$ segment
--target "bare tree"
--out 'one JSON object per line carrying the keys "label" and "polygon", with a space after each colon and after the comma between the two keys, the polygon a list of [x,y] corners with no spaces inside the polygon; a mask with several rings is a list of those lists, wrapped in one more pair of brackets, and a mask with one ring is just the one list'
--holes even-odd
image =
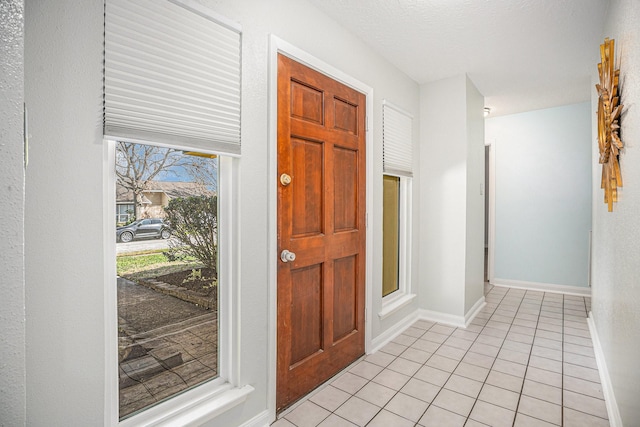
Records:
{"label": "bare tree", "polygon": [[150,182],[162,172],[169,171],[179,163],[181,159],[177,150],[147,145],[124,142],[118,142],[116,148],[116,174],[118,182],[122,187],[133,192],[133,196],[135,205],[135,217],[139,219],[143,191],[147,189]]}
{"label": "bare tree", "polygon": [[217,173],[216,168],[210,159],[194,156],[185,155],[181,150],[119,141],[116,147],[116,174],[118,183],[124,188],[133,192],[136,219],[140,217],[140,208],[142,204],[142,193],[149,188],[149,184],[160,176],[164,177],[171,176],[188,175],[193,181],[202,185],[204,189],[215,190]]}

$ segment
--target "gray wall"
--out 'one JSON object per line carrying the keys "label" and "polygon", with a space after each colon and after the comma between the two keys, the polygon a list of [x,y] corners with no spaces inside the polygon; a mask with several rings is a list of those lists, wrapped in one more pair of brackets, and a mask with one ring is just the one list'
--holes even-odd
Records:
{"label": "gray wall", "polygon": [[24,43],[23,26],[24,3],[20,0],[8,0],[0,2],[0,95],[0,158],[2,162],[0,169],[0,208],[4,225],[0,230],[0,327],[3,331],[0,335],[0,426],[19,426],[25,424],[26,410],[25,372],[26,370],[25,327],[24,262],[24,210],[23,115],[24,81],[23,47]]}
{"label": "gray wall", "polygon": [[590,144],[592,112],[591,104],[589,102],[486,119],[486,137],[495,150],[495,244],[494,283],[514,281],[586,287],[588,282],[589,231],[591,227],[591,148]]}
{"label": "gray wall", "polygon": [[[640,425],[640,406],[637,401],[640,394],[640,370],[638,366],[638,344],[640,340],[640,288],[639,283],[640,263],[640,166],[640,117],[638,101],[640,97],[640,33],[640,2],[636,0],[613,0],[610,5],[603,36],[615,39],[616,63],[620,70],[621,102],[624,106],[620,134],[626,145],[620,159],[624,187],[619,190],[619,202],[614,205],[613,212],[609,213],[603,201],[603,192],[600,188],[601,167],[598,163],[597,133],[593,133],[593,255],[592,286],[593,290],[592,315],[600,341],[624,426]],[[597,111],[597,103],[593,101],[591,111]],[[594,69],[599,59],[598,55],[594,60]]]}

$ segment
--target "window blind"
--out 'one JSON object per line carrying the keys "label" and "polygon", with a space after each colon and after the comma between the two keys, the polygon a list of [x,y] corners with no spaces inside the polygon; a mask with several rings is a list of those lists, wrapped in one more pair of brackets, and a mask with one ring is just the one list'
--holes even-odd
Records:
{"label": "window blind", "polygon": [[104,124],[104,136],[116,139],[129,139],[199,148],[218,153],[240,155],[241,33],[235,26],[217,19],[197,4],[163,0],[107,0],[105,6]]}
{"label": "window blind", "polygon": [[383,104],[383,172],[412,177],[412,116],[392,104],[385,101]]}

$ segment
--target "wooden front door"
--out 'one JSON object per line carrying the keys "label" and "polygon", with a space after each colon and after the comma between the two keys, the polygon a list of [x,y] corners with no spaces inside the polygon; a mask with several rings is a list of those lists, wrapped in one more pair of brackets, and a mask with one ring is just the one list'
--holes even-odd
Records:
{"label": "wooden front door", "polygon": [[296,255],[294,260],[278,260],[277,324],[277,409],[281,410],[319,385],[364,354],[365,246],[366,225],[365,200],[365,95],[279,54],[278,64],[278,254],[286,250]]}

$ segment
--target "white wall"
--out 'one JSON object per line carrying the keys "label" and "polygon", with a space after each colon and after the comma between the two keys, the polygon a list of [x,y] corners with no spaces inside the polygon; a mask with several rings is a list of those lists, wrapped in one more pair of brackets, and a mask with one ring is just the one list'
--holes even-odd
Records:
{"label": "white wall", "polygon": [[2,331],[0,335],[0,426],[19,426],[25,423],[26,409],[25,373],[26,369],[25,332],[24,257],[24,185],[23,152],[23,100],[24,96],[23,61],[23,47],[24,43],[23,24],[24,5],[22,0],[0,1],[0,56],[2,63],[0,71],[0,158],[2,162],[0,169],[0,208],[4,225],[0,230],[0,323]]}
{"label": "white wall", "polygon": [[421,308],[461,318],[465,315],[467,310],[482,297],[483,278],[482,273],[484,218],[483,198],[480,194],[480,185],[484,180],[484,166],[482,122],[483,99],[468,78],[462,75],[422,85],[421,89],[420,188],[420,302]]}
{"label": "white wall", "polygon": [[591,178],[590,157],[591,120],[594,116],[589,102],[486,119],[486,138],[495,148],[495,283],[523,282],[588,287],[588,242],[591,225]]}
{"label": "white wall", "polygon": [[[105,355],[104,292],[105,260],[103,224],[108,213],[103,206],[102,181],[106,163],[102,138],[102,2],[77,2],[68,0],[53,2],[26,2],[25,97],[31,112],[32,151],[26,186],[27,419],[28,425],[102,425],[104,416],[104,388]],[[387,99],[418,116],[419,86],[377,55],[355,37],[303,0],[203,1],[243,27],[243,62],[242,130],[243,152],[239,172],[241,271],[241,381],[256,388],[246,402],[208,424],[212,426],[236,426],[266,411],[270,399],[267,380],[269,365],[269,321],[269,268],[277,260],[268,258],[270,225],[269,174],[269,101],[268,96],[269,34],[274,34],[374,88],[374,110],[368,113],[373,127],[373,195],[374,211],[369,213],[370,226],[374,227],[373,266],[381,266],[382,157],[381,142],[382,99]],[[381,275],[374,271],[372,332],[374,338],[417,309],[416,301],[381,322],[376,315],[381,305]],[[414,124],[416,146],[420,132],[417,119]],[[417,255],[413,269],[415,282],[418,276]]]}
{"label": "white wall", "polygon": [[484,185],[485,179],[484,110],[484,98],[467,76],[466,82],[467,144],[467,164],[466,231],[465,287],[465,302],[464,313],[467,314],[472,308],[484,295],[484,241],[485,223],[484,219],[485,209],[484,203],[485,197]]}
{"label": "white wall", "polygon": [[[620,69],[621,102],[624,106],[620,134],[625,145],[620,158],[621,169],[624,187],[619,190],[619,200],[613,207],[614,211],[609,213],[603,201],[603,192],[600,188],[601,167],[598,163],[597,135],[594,131],[592,140],[593,158],[593,224],[592,315],[603,351],[624,426],[640,425],[640,407],[637,400],[640,395],[640,370],[638,366],[638,344],[640,340],[640,289],[638,275],[640,271],[640,167],[640,115],[638,111],[640,96],[640,26],[640,3],[636,0],[611,0],[603,37],[615,38],[616,67]],[[594,68],[599,59],[597,48],[595,47]],[[597,103],[593,102],[591,110],[597,111]]]}

